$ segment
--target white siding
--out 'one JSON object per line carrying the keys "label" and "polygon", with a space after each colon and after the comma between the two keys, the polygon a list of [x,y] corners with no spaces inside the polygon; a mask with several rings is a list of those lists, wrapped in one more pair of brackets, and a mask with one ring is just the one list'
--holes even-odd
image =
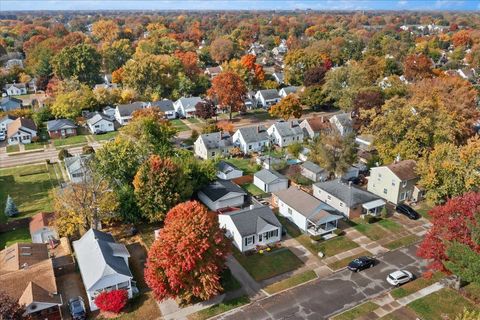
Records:
{"label": "white siding", "polygon": [[396,175],[391,172],[387,167],[375,167],[370,170],[371,174],[368,180],[367,190],[392,203],[397,204],[399,195],[399,190],[401,182]]}
{"label": "white siding", "polygon": [[243,205],[244,201],[244,195],[242,194],[235,193],[231,193],[218,200],[214,202],[211,201],[203,192],[199,191],[198,193],[198,197],[201,201],[203,203],[211,210],[214,211],[225,208],[230,207],[238,207]]}
{"label": "white siding", "polygon": [[218,215],[220,228],[225,228],[227,232],[227,234],[226,232],[227,237],[231,238],[234,245],[242,252],[243,252],[243,239],[237,229],[229,215],[224,215],[220,214]]}
{"label": "white siding", "polygon": [[294,209],[290,207],[278,198],[279,213],[290,220],[302,230],[302,231],[306,231],[307,221],[306,217],[301,214]]}
{"label": "white siding", "polygon": [[349,217],[349,213],[350,209],[339,199],[328,193],[322,190],[317,186],[313,184],[313,196],[337,210],[346,216]]}
{"label": "white siding", "polygon": [[108,121],[104,119],[103,119],[92,125],[88,124],[89,128],[92,133],[101,132],[110,132],[115,130],[114,128],[114,124],[110,121]]}

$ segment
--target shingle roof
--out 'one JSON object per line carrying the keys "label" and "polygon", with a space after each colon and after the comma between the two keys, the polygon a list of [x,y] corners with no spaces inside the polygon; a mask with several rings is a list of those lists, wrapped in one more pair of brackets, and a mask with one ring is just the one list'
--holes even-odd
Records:
{"label": "shingle roof", "polygon": [[246,192],[236,184],[228,180],[218,179],[212,183],[202,188],[200,191],[207,196],[210,200],[214,202],[221,198],[230,193],[237,193],[241,194],[246,195]]}
{"label": "shingle roof", "polygon": [[231,171],[235,170],[242,171],[233,165],[222,160],[223,161],[219,161],[219,164],[218,162],[217,167],[218,171],[222,172],[226,174],[230,173]]}
{"label": "shingle roof", "polygon": [[287,95],[291,93],[296,93],[298,91],[299,87],[297,86],[288,86],[281,89],[282,90],[285,92],[286,96]]}
{"label": "shingle roof", "polygon": [[282,137],[296,136],[302,134],[303,134],[303,130],[299,125],[297,121],[293,120],[291,121],[287,121],[277,122],[272,125],[275,129],[280,135]]}
{"label": "shingle roof", "polygon": [[252,209],[246,208],[241,210],[228,212],[223,214],[230,216],[239,233],[243,236],[246,236],[259,233],[267,226],[270,225],[275,226],[279,228],[282,226],[271,209],[267,206],[260,206]]}
{"label": "shingle roof", "polygon": [[335,215],[339,214],[339,212],[330,206],[322,202],[311,195],[293,186],[287,189],[274,192],[274,195],[283,202],[301,214],[308,218],[322,211]]}
{"label": "shingle roof", "polygon": [[397,177],[403,181],[414,179],[418,177],[419,176],[415,173],[416,167],[416,162],[413,160],[403,160],[396,163],[391,164],[387,166]]}
{"label": "shingle roof", "polygon": [[254,174],[254,176],[262,181],[266,184],[269,184],[278,180],[288,180],[287,178],[276,171],[272,170],[272,171],[266,169],[262,169]]}
{"label": "shingle roof", "polygon": [[21,117],[22,118],[18,118],[8,125],[7,132],[7,136],[11,136],[16,134],[22,127],[32,130],[36,131],[37,129],[35,124],[33,120]]}
{"label": "shingle roof", "polygon": [[315,183],[314,186],[330,194],[345,203],[347,207],[351,208],[361,204],[376,200],[381,199],[381,198],[372,193],[354,186],[350,186],[337,179],[331,181]]}
{"label": "shingle roof", "polygon": [[0,119],[0,123],[8,119],[12,120],[16,120],[17,118],[16,116],[10,115],[8,114],[6,115],[1,118]]}
{"label": "shingle roof", "polygon": [[259,125],[257,126],[253,126],[240,128],[238,129],[241,135],[247,144],[248,143],[269,140],[268,134],[265,127],[263,125]]}
{"label": "shingle roof", "polygon": [[262,95],[265,100],[268,100],[279,99],[280,97],[277,90],[275,89],[267,89],[265,90],[261,90],[259,91],[261,95]]}
{"label": "shingle roof", "polygon": [[314,163],[309,161],[305,161],[301,166],[307,170],[316,174],[325,171],[325,169],[321,168],[321,167]]}
{"label": "shingle roof", "polygon": [[185,110],[190,109],[195,109],[195,107],[197,103],[202,101],[202,98],[198,97],[183,97],[176,101],[178,102],[182,105]]}
{"label": "shingle roof", "polygon": [[40,212],[32,217],[29,224],[29,228],[30,234],[34,233],[38,230],[50,225],[50,224],[54,219],[55,218],[53,213],[51,211],[50,213],[44,212]]}
{"label": "shingle roof", "polygon": [[69,157],[65,158],[64,161],[66,168],[70,174],[71,175],[75,174],[76,173],[85,173],[86,169],[86,165],[87,161],[91,158],[91,155],[76,155],[78,156]]}
{"label": "shingle roof", "polygon": [[141,109],[145,107],[145,103],[143,102],[138,101],[130,104],[123,104],[117,105],[117,106],[120,116],[124,117],[127,116],[131,116],[132,113],[137,110]]}
{"label": "shingle roof", "polygon": [[309,124],[310,128],[315,132],[319,132],[323,130],[327,130],[331,128],[331,123],[327,121],[322,117],[314,117],[316,118],[311,118],[303,120],[305,121]]}
{"label": "shingle roof", "polygon": [[332,116],[333,119],[337,119],[340,124],[344,127],[352,127],[352,120],[349,114],[347,113],[342,113]]}
{"label": "shingle roof", "polygon": [[157,101],[151,103],[151,106],[154,107],[159,108],[162,112],[175,111],[173,103],[173,101],[166,99]]}
{"label": "shingle roof", "polygon": [[111,122],[113,122],[112,118],[102,113],[100,113],[96,112],[95,114],[88,119],[87,118],[87,123],[92,126],[99,122],[99,121],[104,120]]}
{"label": "shingle roof", "polygon": [[220,132],[215,132],[213,133],[203,134],[198,137],[200,138],[203,142],[207,149],[214,149],[227,147],[233,145],[232,138],[228,135],[223,134]]}
{"label": "shingle roof", "polygon": [[51,120],[47,122],[47,131],[56,131],[62,129],[76,128],[77,127],[71,120],[65,119],[58,119],[54,120]]}
{"label": "shingle roof", "polygon": [[103,278],[116,275],[122,275],[126,277],[133,278],[125,258],[130,256],[126,247],[122,244],[116,243],[112,235],[98,230],[91,229],[83,235],[81,239],[73,242],[73,246],[75,251],[79,267],[85,288],[88,290],[95,286],[95,284]]}
{"label": "shingle roof", "polygon": [[26,264],[29,266],[32,266],[45,260],[48,259],[48,252],[47,248],[45,244],[33,243],[15,243],[0,252],[0,274],[2,274],[19,270]]}

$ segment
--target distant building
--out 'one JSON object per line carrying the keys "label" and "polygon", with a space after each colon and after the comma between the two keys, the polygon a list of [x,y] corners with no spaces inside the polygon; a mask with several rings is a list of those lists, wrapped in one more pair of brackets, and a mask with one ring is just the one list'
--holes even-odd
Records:
{"label": "distant building", "polygon": [[234,145],[239,147],[243,153],[248,154],[252,152],[256,152],[261,151],[266,148],[269,144],[269,137],[266,128],[262,125],[258,125],[256,126],[244,127],[237,129],[233,136],[233,141]]}
{"label": "distant building", "polygon": [[5,112],[7,112],[13,110],[17,110],[22,108],[22,100],[13,97],[7,96],[9,97],[5,97],[1,98],[0,103],[0,111]]}

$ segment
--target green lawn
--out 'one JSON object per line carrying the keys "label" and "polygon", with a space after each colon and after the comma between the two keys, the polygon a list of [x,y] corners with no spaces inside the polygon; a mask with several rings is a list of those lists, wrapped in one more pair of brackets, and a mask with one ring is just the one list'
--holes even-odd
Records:
{"label": "green lawn", "polygon": [[379,308],[379,305],[370,301],[368,301],[351,309],[344,312],[333,317],[332,320],[353,320],[372,312],[378,308]]}
{"label": "green lawn", "polygon": [[249,255],[243,254],[236,249],[233,252],[234,256],[237,260],[250,274],[256,281],[261,281],[296,269],[304,263],[299,258],[288,249],[282,248],[271,252],[262,254],[256,253]]}
{"label": "green lawn", "polygon": [[471,302],[452,289],[445,288],[440,290],[408,304],[408,307],[415,311],[416,314],[423,320],[453,319],[465,309],[469,310],[480,310],[480,307],[475,305]]}
{"label": "green lawn", "polygon": [[188,131],[189,129],[190,128],[179,119],[172,119],[174,120],[170,120],[170,121],[175,128],[179,131]]}
{"label": "green lawn", "polygon": [[102,141],[109,140],[116,137],[117,136],[119,132],[117,131],[111,131],[113,132],[108,132],[104,134],[97,135],[93,135],[94,139],[97,141]]}
{"label": "green lawn", "polygon": [[258,171],[260,170],[260,166],[255,163],[254,163],[252,159],[244,158],[232,158],[225,161],[233,165],[239,169],[243,171],[244,175],[253,174]]}
{"label": "green lawn", "polygon": [[200,120],[197,118],[191,117],[193,118],[188,118],[186,119],[188,122],[193,124],[200,123]]}
{"label": "green lawn", "polygon": [[33,143],[27,144],[25,146],[25,150],[32,150],[43,149],[45,144],[45,142],[35,142],[37,143]]}
{"label": "green lawn", "polygon": [[246,116],[253,117],[259,120],[264,120],[273,119],[267,111],[263,109],[256,109],[249,111],[246,115]]}
{"label": "green lawn", "polygon": [[405,230],[401,225],[394,221],[386,219],[384,219],[380,221],[377,223],[386,229],[394,233],[400,232]]}
{"label": "green lawn", "polygon": [[293,276],[289,278],[270,285],[264,288],[265,291],[270,294],[273,294],[284,290],[317,278],[317,276],[315,272],[311,270],[309,270],[302,273]]}
{"label": "green lawn", "polygon": [[419,241],[421,238],[417,236],[412,234],[390,242],[384,246],[390,250],[394,250],[397,249],[401,247],[407,246],[415,243]]}
{"label": "green lawn", "polygon": [[302,234],[301,230],[293,223],[288,219],[278,214],[277,213],[277,218],[278,218],[282,225],[286,230],[289,235],[294,238],[300,237]]}
{"label": "green lawn", "polygon": [[424,288],[429,286],[443,278],[445,276],[442,272],[437,272],[429,279],[422,277],[403,285],[400,287],[394,289],[390,292],[391,296],[397,299],[407,296]]}
{"label": "green lawn", "polygon": [[374,241],[376,241],[388,236],[389,232],[384,229],[378,225],[377,224],[373,224],[359,223],[354,228],[358,231],[362,233],[369,238]]}
{"label": "green lawn", "polygon": [[0,250],[14,243],[21,242],[27,242],[27,243],[31,242],[31,238],[28,227],[23,227],[25,228],[19,228],[15,230],[3,233],[0,233]]}
{"label": "green lawn", "polygon": [[480,284],[478,283],[471,283],[461,289],[465,290],[464,291],[467,297],[468,297],[473,301],[480,301]]}
{"label": "green lawn", "polygon": [[250,302],[248,296],[241,296],[241,297],[226,301],[219,304],[197,312],[188,316],[188,320],[205,320],[220,314],[239,307],[246,304]]}
{"label": "green lawn", "polygon": [[333,256],[339,253],[353,249],[359,245],[344,236],[338,236],[334,238],[327,240],[319,241],[312,243],[310,237],[304,234],[296,238],[301,244],[309,250],[315,255],[321,252],[327,257]]}
{"label": "green lawn", "polygon": [[0,207],[2,211],[0,215],[0,222],[6,222],[6,217],[3,213],[7,196],[11,195],[20,212],[19,217],[24,217],[31,216],[41,211],[52,211],[52,200],[50,192],[54,187],[58,186],[58,182],[55,175],[50,174],[50,168],[45,164],[38,165],[30,165],[4,169],[0,169]]}
{"label": "green lawn", "polygon": [[252,195],[255,196],[263,196],[268,195],[252,183],[248,183],[243,185],[242,184],[242,188]]}
{"label": "green lawn", "polygon": [[420,204],[419,208],[415,208],[416,211],[423,217],[428,220],[431,220],[432,218],[428,213],[432,208],[432,206],[425,201],[424,201]]}
{"label": "green lawn", "polygon": [[369,256],[372,254],[368,251],[364,250],[358,254],[352,256],[333,262],[327,265],[334,271],[347,267],[350,262],[355,259],[362,256]]}
{"label": "green lawn", "polygon": [[78,135],[76,136],[72,136],[67,138],[61,139],[57,139],[53,140],[53,142],[55,147],[60,147],[62,146],[71,145],[86,144],[87,142],[86,137],[83,135]]}
{"label": "green lawn", "polygon": [[17,145],[8,145],[6,148],[6,152],[8,153],[17,152],[21,151],[20,150],[18,143]]}

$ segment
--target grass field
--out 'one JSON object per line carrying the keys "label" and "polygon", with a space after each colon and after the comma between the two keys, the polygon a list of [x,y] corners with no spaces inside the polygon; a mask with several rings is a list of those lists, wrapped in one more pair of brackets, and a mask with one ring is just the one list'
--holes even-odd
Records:
{"label": "grass field", "polygon": [[358,231],[362,233],[369,238],[374,241],[377,241],[389,235],[388,231],[384,229],[377,224],[369,224],[363,223],[365,224],[357,224],[354,228]]}
{"label": "grass field", "polygon": [[74,136],[63,139],[59,139],[53,140],[54,145],[55,147],[59,147],[69,145],[73,145],[86,144],[87,142],[86,137],[83,135],[76,135],[78,136]]}
{"label": "grass field", "polygon": [[255,196],[263,196],[267,194],[264,192],[259,188],[252,183],[248,183],[243,185],[242,184],[242,188],[252,195]]}
{"label": "grass field", "polygon": [[423,217],[428,220],[430,220],[433,218],[427,213],[431,210],[432,206],[425,201],[424,201],[420,204],[419,208],[415,208],[416,211]]}
{"label": "grass field", "polygon": [[27,243],[31,242],[31,238],[28,226],[23,228],[18,228],[15,230],[3,233],[0,233],[0,249],[6,248],[5,247],[17,242],[27,242]]}
{"label": "grass field", "polygon": [[386,219],[384,219],[378,222],[378,224],[382,226],[384,228],[394,233],[403,231],[405,230],[401,225],[394,221]]}
{"label": "grass field", "polygon": [[365,303],[364,303],[344,312],[333,317],[332,320],[353,320],[358,318],[359,317],[364,316],[378,308],[380,306],[375,303],[369,301]]}
{"label": "grass field", "polygon": [[113,132],[108,132],[104,134],[97,135],[93,135],[93,138],[97,141],[104,141],[109,140],[116,137],[117,136],[119,132],[117,131],[111,131]]}
{"label": "grass field", "polygon": [[[54,187],[58,186],[58,182],[50,167],[45,164],[23,166],[5,169],[0,169],[0,208],[4,209],[7,196],[11,195],[20,213],[19,217],[24,217],[31,216],[40,211],[52,211],[52,200],[50,192]],[[0,222],[6,222],[7,218],[4,214],[0,214]]]}
{"label": "grass field", "polygon": [[219,304],[197,312],[188,316],[188,320],[205,320],[220,314],[239,307],[246,304],[250,302],[248,296],[243,296],[227,301],[225,301]]}
{"label": "grass field", "polygon": [[287,249],[281,249],[263,254],[255,253],[251,255],[244,255],[236,249],[234,249],[233,254],[238,261],[256,281],[261,281],[296,269],[302,265],[303,263],[297,256]]}
{"label": "grass field", "polygon": [[226,162],[231,164],[243,171],[244,175],[252,174],[260,170],[260,166],[255,163],[252,163],[252,159],[244,158],[232,158],[227,160],[226,161]]}
{"label": "grass field", "polygon": [[295,286],[317,278],[317,276],[314,271],[310,270],[301,273],[293,276],[287,279],[277,282],[266,287],[264,289],[267,293],[272,294],[276,293]]}
{"label": "grass field", "polygon": [[202,122],[197,118],[191,117],[193,118],[188,118],[186,119],[188,122],[194,124]]}
{"label": "grass field", "polygon": [[20,149],[19,145],[8,145],[6,148],[6,152],[8,153],[19,152],[20,150]]}
{"label": "grass field", "polygon": [[171,124],[179,131],[188,131],[189,129],[190,128],[179,119],[172,119],[174,120],[170,120]]}

